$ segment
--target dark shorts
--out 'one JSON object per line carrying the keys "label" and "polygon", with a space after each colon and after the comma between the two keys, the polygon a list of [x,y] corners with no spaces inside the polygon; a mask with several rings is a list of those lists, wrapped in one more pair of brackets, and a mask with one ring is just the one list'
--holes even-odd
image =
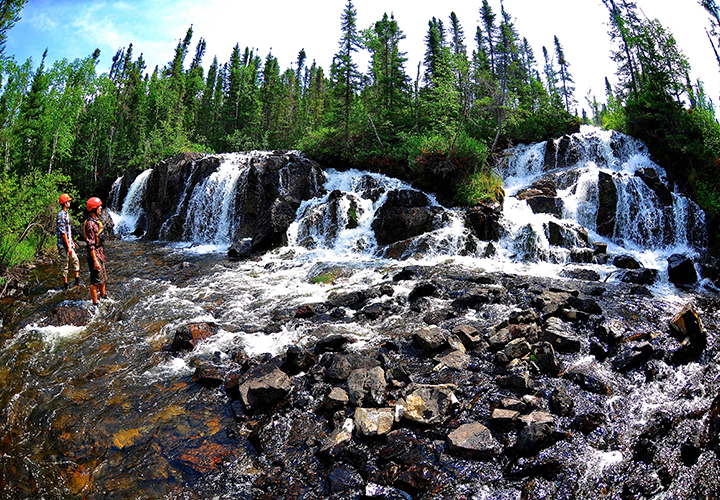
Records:
{"label": "dark shorts", "polygon": [[107,279],[106,271],[104,262],[101,262],[101,269],[99,270],[95,269],[94,263],[89,261],[90,277],[90,285],[102,285],[106,283]]}

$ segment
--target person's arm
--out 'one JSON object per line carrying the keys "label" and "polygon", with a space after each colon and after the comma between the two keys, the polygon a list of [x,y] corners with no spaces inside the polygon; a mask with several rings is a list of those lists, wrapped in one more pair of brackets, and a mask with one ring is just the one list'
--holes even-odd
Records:
{"label": "person's arm", "polygon": [[85,229],[85,235],[86,241],[88,245],[90,257],[93,259],[94,267],[97,271],[101,269],[100,263],[97,257],[96,250],[96,245],[98,228],[92,221],[87,221]]}

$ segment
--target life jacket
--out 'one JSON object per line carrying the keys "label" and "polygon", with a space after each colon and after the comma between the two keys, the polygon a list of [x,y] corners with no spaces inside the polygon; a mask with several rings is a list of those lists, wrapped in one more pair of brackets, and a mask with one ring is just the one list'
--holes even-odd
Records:
{"label": "life jacket", "polygon": [[83,231],[86,242],[87,240],[87,234],[86,227],[87,223],[91,220],[97,224],[99,229],[96,238],[95,247],[103,247],[105,239],[104,228],[103,223],[99,219],[93,218],[89,218],[84,222],[83,227]]}

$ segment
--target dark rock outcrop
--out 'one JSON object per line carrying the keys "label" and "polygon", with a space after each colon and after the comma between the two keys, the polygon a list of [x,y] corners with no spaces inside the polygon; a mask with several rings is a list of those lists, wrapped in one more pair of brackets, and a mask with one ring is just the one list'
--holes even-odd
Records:
{"label": "dark rock outcrop", "polygon": [[431,207],[429,198],[423,192],[411,190],[394,190],[389,193],[385,202],[377,212],[371,226],[375,234],[377,243],[382,246],[388,245],[421,235],[434,229],[434,218],[443,210],[438,207]]}
{"label": "dark rock outcrop", "polygon": [[613,178],[610,174],[600,171],[598,181],[598,210],[596,218],[596,226],[598,234],[611,239],[614,234],[617,214],[617,205],[618,199],[617,188]]}

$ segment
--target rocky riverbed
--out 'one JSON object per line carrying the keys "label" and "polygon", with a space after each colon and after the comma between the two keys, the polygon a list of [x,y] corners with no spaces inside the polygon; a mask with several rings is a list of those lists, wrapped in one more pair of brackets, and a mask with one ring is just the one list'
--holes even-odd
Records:
{"label": "rocky riverbed", "polygon": [[[245,498],[658,498],[666,494],[676,498],[713,497],[720,489],[717,477],[718,388],[716,296],[686,295],[687,304],[657,299],[646,286],[571,279],[537,279],[463,269],[448,263],[431,266],[409,266],[391,270],[385,282],[353,292],[331,291],[327,301],[274,311],[264,330],[292,329],[303,323],[310,336],[280,355],[248,356],[240,349],[232,353],[230,363],[203,361],[196,366],[192,381],[227,396],[237,423],[236,438],[252,446],[259,471],[236,476],[229,468],[219,475],[221,485],[233,478],[233,493]],[[171,353],[189,349],[216,333],[216,324],[200,323],[180,328],[167,348]],[[376,330],[378,341],[370,344],[354,342],[354,325]],[[201,483],[202,491],[221,493],[217,475]],[[407,293],[394,292],[400,283],[411,290]]]}

